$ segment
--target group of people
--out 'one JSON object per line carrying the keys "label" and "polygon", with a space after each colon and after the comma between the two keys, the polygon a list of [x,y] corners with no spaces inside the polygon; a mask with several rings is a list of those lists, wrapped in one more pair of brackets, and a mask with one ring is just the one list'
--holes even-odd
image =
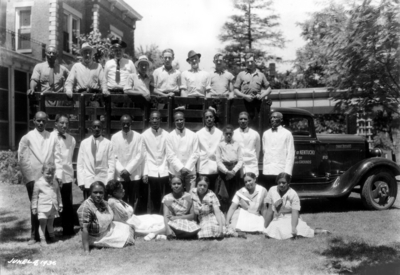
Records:
{"label": "group of people", "polygon": [[[244,232],[260,232],[271,238],[286,239],[295,236],[312,237],[316,231],[307,226],[299,217],[300,203],[299,196],[289,187],[294,160],[294,142],[290,132],[281,126],[283,115],[275,111],[271,116],[271,128],[264,133],[262,138],[263,158],[262,175],[259,175],[258,163],[260,154],[261,140],[257,132],[249,128],[249,114],[245,112],[240,113],[238,130],[227,124],[222,131],[215,126],[215,110],[209,109],[203,113],[204,128],[195,133],[185,127],[185,115],[180,110],[174,113],[175,128],[169,133],[160,127],[161,116],[159,111],[153,111],[150,115],[150,127],[141,134],[131,130],[132,117],[126,114],[121,117],[121,131],[114,134],[110,141],[101,135],[103,125],[98,119],[91,122],[92,135],[81,141],[77,160],[76,179],[85,199],[77,211],[82,232],[82,242],[85,252],[92,246],[122,247],[133,243],[135,234],[145,235],[145,240],[183,238],[220,238],[226,236],[246,237]],[[46,227],[50,242],[56,241],[53,226],[54,218],[61,214],[64,235],[73,235],[73,214],[71,190],[74,181],[73,156],[76,144],[75,140],[68,132],[70,118],[66,115],[56,115],[55,130],[51,132],[45,130],[48,119],[46,112],[37,112],[33,120],[35,128],[21,139],[18,152],[20,166],[31,203],[31,215],[32,227],[30,245],[39,242],[46,246]]]}
{"label": "group of people", "polygon": [[[104,66],[94,61],[93,57],[95,49],[88,43],[83,43],[81,47],[81,61],[74,64],[70,71],[64,66],[57,63],[58,52],[55,46],[46,47],[46,61],[36,65],[32,75],[28,94],[32,94],[36,90],[45,93],[66,93],[68,97],[72,97],[73,93],[88,93],[108,95],[113,94],[125,94],[142,96],[149,101],[151,96],[166,97],[176,96],[189,97],[226,97],[230,99],[237,97],[242,98],[251,117],[260,109],[261,101],[267,98],[272,91],[264,73],[257,69],[255,56],[251,54],[246,55],[246,69],[234,75],[226,70],[225,57],[219,53],[214,56],[215,71],[210,73],[200,69],[201,54],[194,51],[190,51],[186,60],[190,65],[190,69],[182,73],[173,66],[174,54],[173,49],[165,49],[162,53],[163,66],[155,69],[152,76],[149,72],[150,62],[147,56],[142,56],[134,63],[129,59],[123,57],[127,44],[120,40],[112,40],[111,51],[113,58],[105,62]],[[62,103],[56,101],[52,102],[46,101],[47,106]]]}

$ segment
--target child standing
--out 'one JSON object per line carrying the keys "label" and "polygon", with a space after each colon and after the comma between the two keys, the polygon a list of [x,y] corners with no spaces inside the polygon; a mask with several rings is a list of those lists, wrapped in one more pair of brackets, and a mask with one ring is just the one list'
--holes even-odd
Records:
{"label": "child standing", "polygon": [[38,217],[40,225],[39,231],[40,239],[40,243],[43,247],[47,245],[45,238],[46,226],[49,233],[50,238],[50,242],[55,242],[56,240],[54,232],[53,223],[55,218],[59,216],[58,212],[62,212],[63,207],[61,198],[60,189],[58,184],[54,178],[55,171],[55,167],[53,163],[48,163],[43,165],[42,172],[42,176],[39,180],[35,182],[34,187],[32,199],[32,205],[31,205],[33,215],[38,214]]}

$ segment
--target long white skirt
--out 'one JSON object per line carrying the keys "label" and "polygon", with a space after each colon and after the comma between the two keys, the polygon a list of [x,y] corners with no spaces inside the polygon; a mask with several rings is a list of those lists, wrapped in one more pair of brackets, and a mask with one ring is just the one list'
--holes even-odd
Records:
{"label": "long white skirt", "polygon": [[239,230],[245,232],[263,232],[265,228],[264,227],[264,219],[261,215],[257,215],[249,212],[248,211],[241,208],[240,208],[235,211],[233,216],[231,220],[231,225],[235,230]]}
{"label": "long white skirt", "polygon": [[89,244],[98,247],[106,247],[121,248],[129,244],[134,244],[134,236],[132,228],[128,225],[120,222],[113,221],[110,226],[108,230],[103,233],[99,236],[95,237],[93,236],[89,236]]}
{"label": "long white skirt", "polygon": [[[269,226],[263,231],[268,237],[281,240],[288,239],[293,237],[291,228],[291,214],[287,214],[283,215],[278,216],[280,217],[275,217],[271,222]],[[299,217],[298,224],[296,228],[297,230],[297,235],[309,238],[314,237],[314,230],[310,227]]]}
{"label": "long white skirt", "polygon": [[132,224],[134,226],[136,234],[141,234],[146,235],[150,233],[154,233],[159,231],[161,230],[165,230],[164,218],[160,215],[154,215],[147,214],[143,215],[137,215],[139,216],[134,215],[129,219],[127,221],[128,224]]}

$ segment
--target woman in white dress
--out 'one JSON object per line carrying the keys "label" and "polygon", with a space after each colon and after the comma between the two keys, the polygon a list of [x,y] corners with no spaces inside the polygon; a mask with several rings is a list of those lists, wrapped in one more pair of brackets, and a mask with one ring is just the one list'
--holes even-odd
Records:
{"label": "woman in white dress", "polygon": [[134,215],[134,210],[129,204],[125,203],[122,199],[125,195],[125,191],[122,184],[116,180],[112,180],[107,183],[106,190],[109,197],[108,199],[108,203],[114,213],[114,221],[125,223],[132,225],[135,230],[135,234],[139,236],[144,236],[146,241],[153,239],[160,234],[165,234],[165,229],[164,220],[163,216],[159,215],[152,215],[148,214],[142,215]]}
{"label": "woman in white dress", "polygon": [[134,232],[131,226],[121,222],[113,221],[114,214],[111,208],[105,200],[104,202],[105,188],[104,182],[96,181],[90,185],[90,197],[82,203],[77,212],[79,219],[80,226],[82,230],[82,244],[85,252],[89,252],[89,246],[102,247],[106,247],[121,248],[130,244],[134,244]]}
{"label": "woman in white dress", "polygon": [[330,233],[329,231],[321,229],[316,229],[314,230],[310,227],[299,217],[300,205],[300,200],[297,194],[290,186],[291,175],[285,173],[280,173],[276,179],[276,186],[271,187],[268,193],[266,201],[269,206],[266,214],[265,223],[265,228],[264,233],[267,237],[282,240],[282,239],[297,238],[298,236],[310,238],[319,233]]}
{"label": "woman in white dress", "polygon": [[237,232],[247,232],[260,233],[264,231],[264,226],[265,222],[263,216],[266,212],[265,201],[266,203],[267,190],[263,187],[257,184],[256,183],[256,174],[249,172],[245,173],[244,180],[245,186],[236,192],[232,200],[232,203],[227,214],[226,225],[227,228],[226,233],[227,236],[234,236],[243,237],[242,234],[237,235]]}

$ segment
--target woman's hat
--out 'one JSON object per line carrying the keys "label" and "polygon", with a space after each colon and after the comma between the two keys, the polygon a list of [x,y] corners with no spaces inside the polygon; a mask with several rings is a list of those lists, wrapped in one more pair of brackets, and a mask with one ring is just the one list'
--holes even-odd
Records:
{"label": "woman's hat", "polygon": [[119,39],[114,39],[112,40],[111,41],[111,47],[113,48],[117,47],[122,48],[126,48],[127,46],[127,44],[123,41]]}
{"label": "woman's hat", "polygon": [[197,55],[198,55],[200,59],[201,55],[201,54],[194,52],[196,51],[191,50],[190,52],[189,50],[188,57],[186,60],[188,63],[189,61],[189,59]]}
{"label": "woman's hat", "polygon": [[146,62],[149,66],[150,68],[151,64],[151,63],[146,55],[142,55],[142,57],[141,55],[137,61],[136,60],[135,66],[138,67],[138,65],[142,62]]}

